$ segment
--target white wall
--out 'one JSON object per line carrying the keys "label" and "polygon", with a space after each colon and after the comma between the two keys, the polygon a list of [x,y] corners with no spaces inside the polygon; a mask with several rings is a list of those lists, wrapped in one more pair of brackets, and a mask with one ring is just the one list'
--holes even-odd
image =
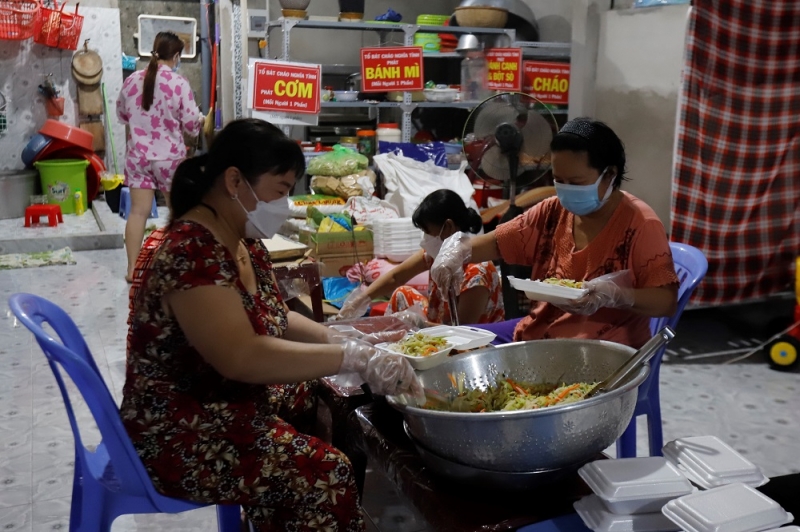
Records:
{"label": "white wall", "polygon": [[597,70],[596,97],[596,117],[606,122],[619,134],[626,146],[630,182],[623,187],[651,205],[667,227],[669,223],[675,123],[685,40],[688,5],[679,5],[654,8],[611,11],[602,14]]}

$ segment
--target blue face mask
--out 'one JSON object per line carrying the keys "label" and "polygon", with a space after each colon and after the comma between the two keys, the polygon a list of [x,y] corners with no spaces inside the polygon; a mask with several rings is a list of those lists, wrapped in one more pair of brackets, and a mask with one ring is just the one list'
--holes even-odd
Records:
{"label": "blue face mask", "polygon": [[172,69],[173,72],[177,72],[180,66],[180,59],[179,57],[175,65]]}
{"label": "blue face mask", "polygon": [[601,200],[598,193],[599,186],[608,168],[606,168],[600,175],[596,182],[590,185],[572,185],[555,182],[554,184],[558,199],[565,209],[578,216],[584,216],[597,211],[607,202],[613,190],[613,186],[609,184],[604,196]]}

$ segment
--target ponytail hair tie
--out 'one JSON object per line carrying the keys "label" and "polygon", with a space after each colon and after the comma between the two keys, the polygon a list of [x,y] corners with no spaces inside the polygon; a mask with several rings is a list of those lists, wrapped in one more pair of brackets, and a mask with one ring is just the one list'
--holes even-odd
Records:
{"label": "ponytail hair tie", "polygon": [[156,58],[157,60],[159,56],[157,52],[155,51],[151,51],[151,53],[152,57]]}

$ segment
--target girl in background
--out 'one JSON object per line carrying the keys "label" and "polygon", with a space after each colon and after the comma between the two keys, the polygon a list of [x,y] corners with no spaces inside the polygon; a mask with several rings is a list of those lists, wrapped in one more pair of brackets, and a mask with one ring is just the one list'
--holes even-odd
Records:
{"label": "girl in background", "polygon": [[204,118],[195,102],[191,88],[187,80],[177,73],[184,44],[176,34],[169,32],[159,32],[155,38],[151,59],[147,69],[135,72],[124,81],[117,104],[118,119],[128,128],[125,169],[126,185],[130,188],[131,206],[125,230],[125,244],[128,262],[126,280],[132,282],[133,268],[143,240],[146,222],[150,213],[156,188],[164,194],[168,204],[172,178],[177,167],[186,157],[185,134],[191,137],[198,137]]}

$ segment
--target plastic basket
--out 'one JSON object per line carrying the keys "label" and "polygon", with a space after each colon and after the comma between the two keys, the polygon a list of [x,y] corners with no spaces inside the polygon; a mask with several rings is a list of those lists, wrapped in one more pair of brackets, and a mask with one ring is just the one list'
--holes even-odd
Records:
{"label": "plastic basket", "polygon": [[57,3],[54,4],[54,8],[42,7],[41,24],[39,31],[35,33],[34,40],[36,43],[55,48],[73,50],[77,50],[83,23],[83,16],[78,14],[78,7],[76,4],[75,13],[67,13],[63,11],[67,2],[63,2],[59,10]]}
{"label": "plastic basket", "polygon": [[23,40],[28,39],[34,36],[41,22],[41,5],[40,0],[0,0],[0,40]]}

